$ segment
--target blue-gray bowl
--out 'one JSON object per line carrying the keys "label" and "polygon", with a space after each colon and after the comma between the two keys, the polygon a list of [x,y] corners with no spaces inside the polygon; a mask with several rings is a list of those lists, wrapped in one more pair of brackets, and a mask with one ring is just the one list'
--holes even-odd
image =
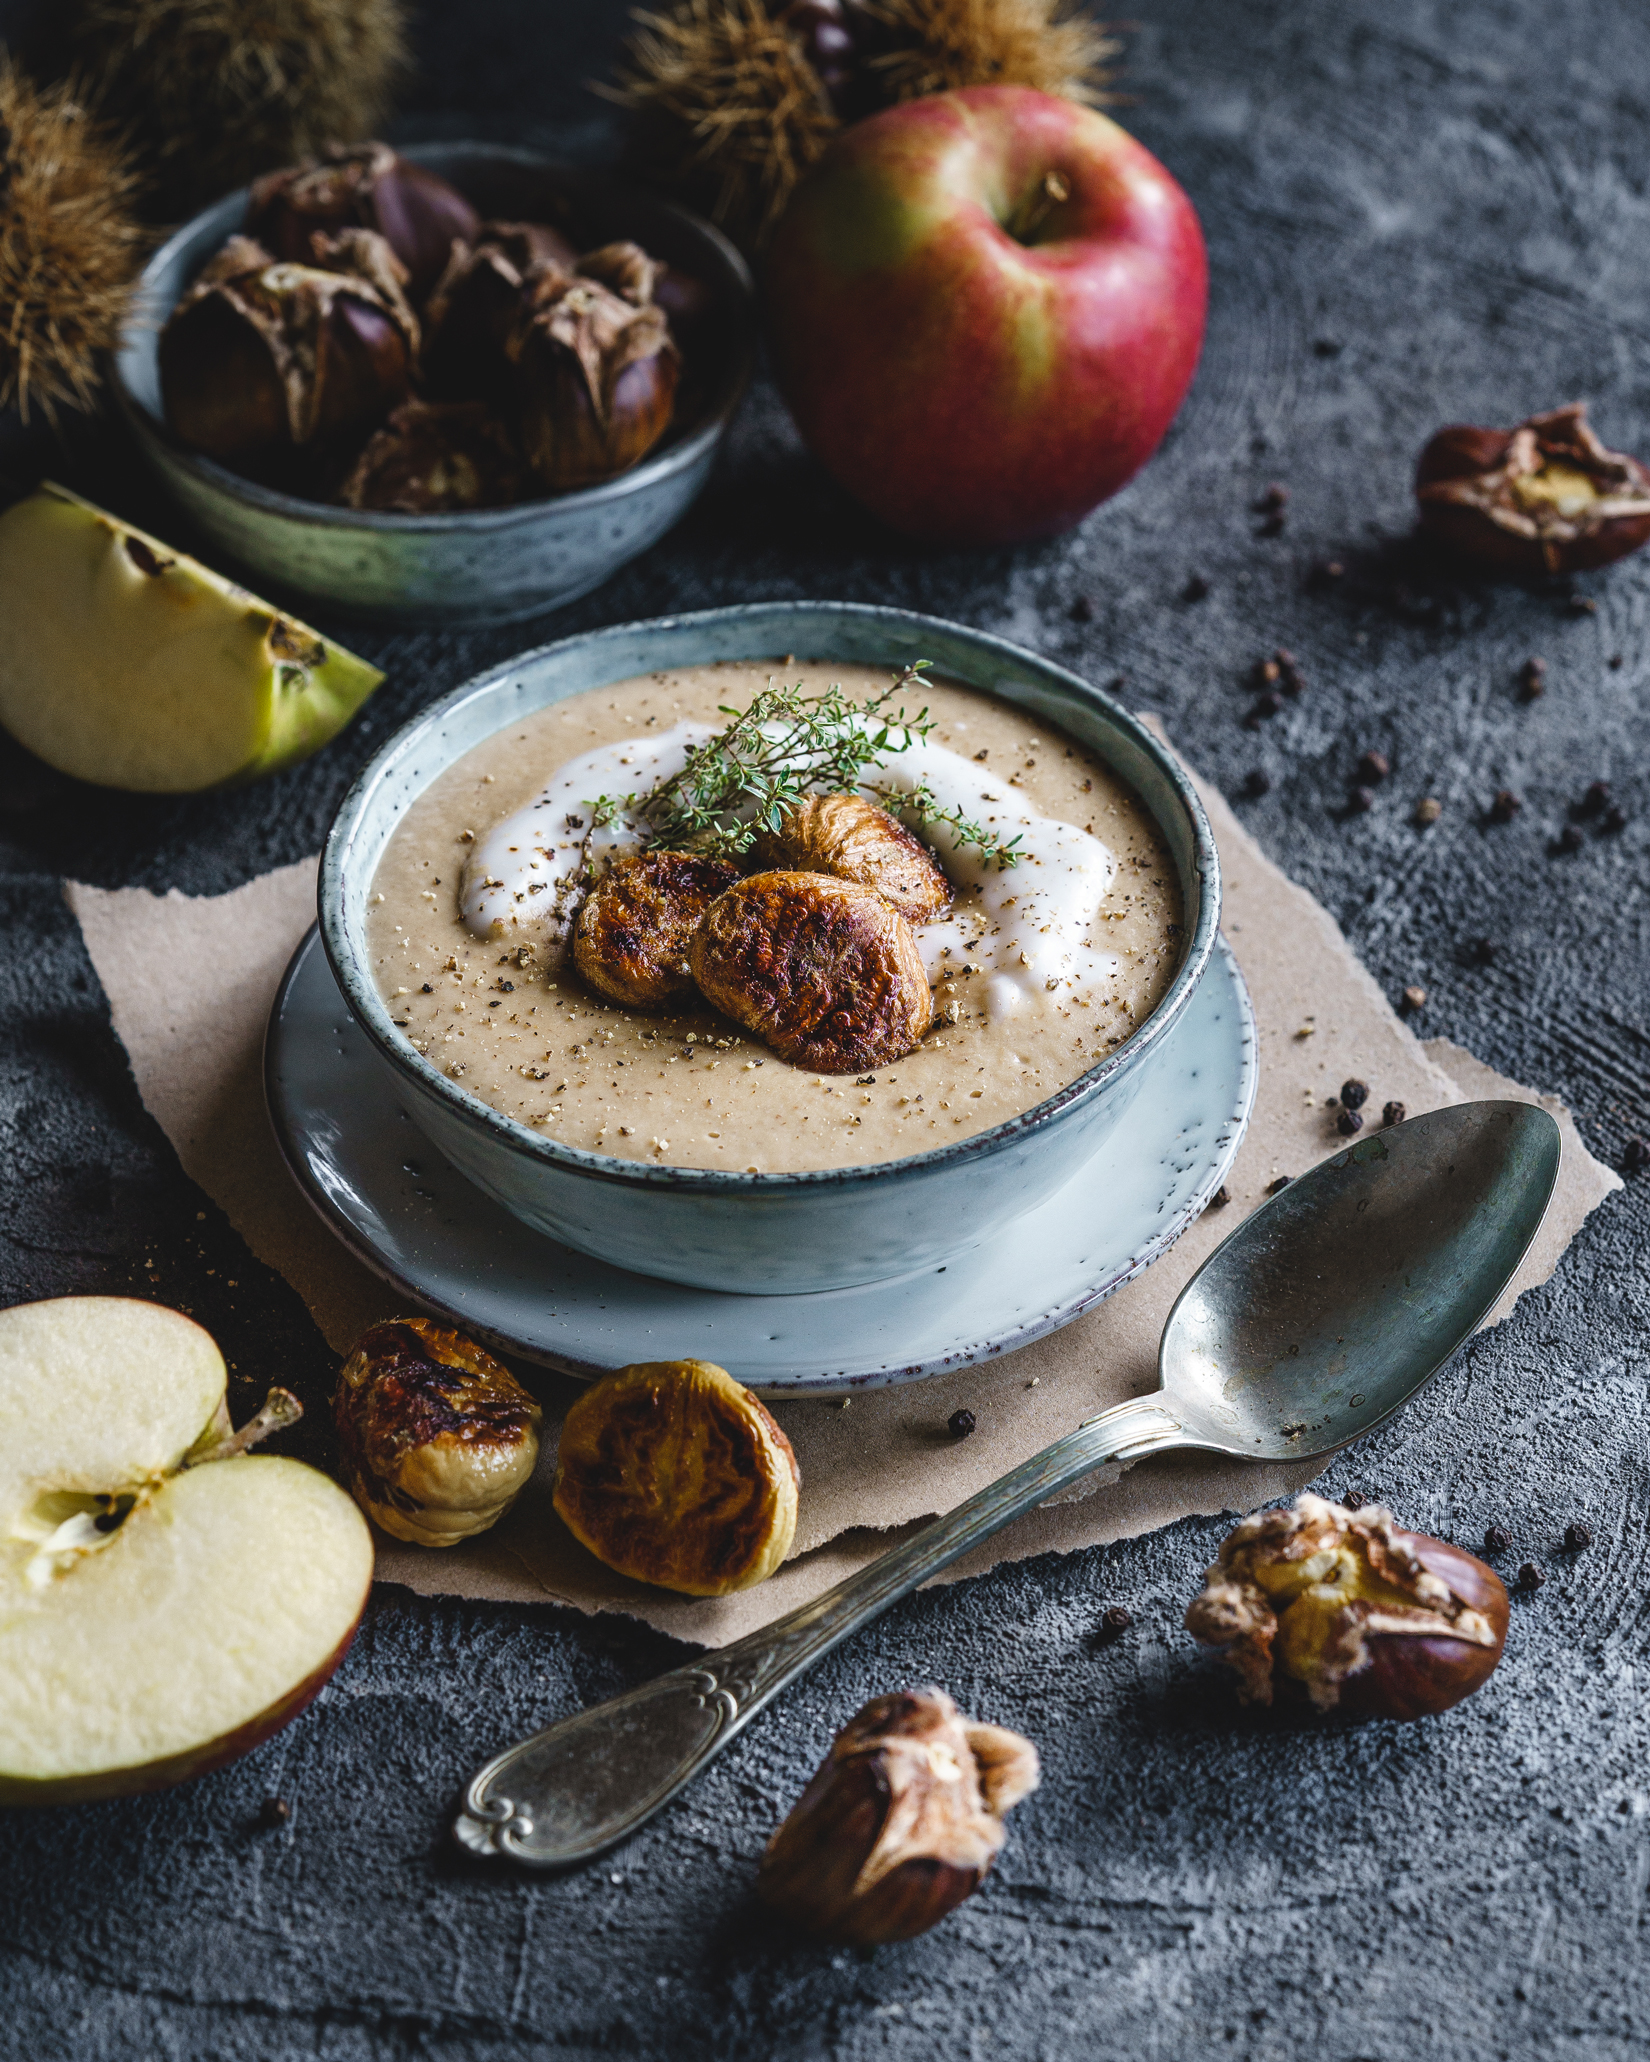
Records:
{"label": "blue-gray bowl", "polygon": [[[943,1264],[1055,1194],[1108,1137],[1141,1087],[1150,1057],[1175,1026],[1208,967],[1219,923],[1220,868],[1209,824],[1184,770],[1141,723],[1081,678],[998,637],[891,607],[775,601],[614,626],[553,643],[479,676],[422,712],[381,748],[341,803],[320,865],[319,930],[346,1002],[395,1076],[412,1120],[459,1171],[524,1222],[571,1247],[637,1272],[703,1287],[765,1295],[843,1288]],[[955,1144],[872,1167],[752,1174],[643,1164],[573,1148],[538,1133],[472,1098],[399,1034],[374,980],[366,932],[368,894],[383,849],[414,798],[470,748],[529,713],[572,695],[638,675],[724,660],[764,660],[783,652],[808,660],[895,667],[926,657],[940,674],[1023,707],[1095,750],[1143,798],[1163,833],[1179,878],[1185,914],[1183,959],[1165,997],[1136,1033],[1099,1064],[1028,1112]]]}
{"label": "blue-gray bowl", "polygon": [[570,601],[602,582],[670,529],[701,492],[751,373],[755,333],[754,292],[748,269],[734,247],[711,225],[666,201],[512,147],[468,143],[409,147],[405,155],[453,182],[487,218],[538,219],[566,202],[593,243],[629,238],[703,282],[715,298],[721,358],[698,410],[636,467],[595,487],[500,509],[425,515],[356,511],[285,494],[250,481],[182,445],[163,421],[158,362],[159,333],[185,287],[227,237],[243,225],[247,199],[244,188],[197,215],[158,250],[145,269],[115,358],[113,389],[147,462],[170,494],[224,554],[263,588],[324,603],[334,615],[411,623],[523,617]]}

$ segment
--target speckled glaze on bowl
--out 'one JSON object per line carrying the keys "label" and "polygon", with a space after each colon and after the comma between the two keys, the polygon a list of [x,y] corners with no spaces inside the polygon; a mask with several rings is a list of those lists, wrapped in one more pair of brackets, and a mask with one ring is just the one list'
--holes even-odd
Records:
{"label": "speckled glaze on bowl", "polygon": [[416,623],[486,618],[502,622],[564,604],[593,588],[654,542],[681,517],[702,490],[750,376],[755,334],[754,292],[748,269],[730,242],[706,222],[659,198],[509,147],[468,143],[409,147],[404,155],[449,179],[488,217],[532,220],[565,203],[592,245],[627,237],[707,284],[717,302],[717,369],[695,414],[636,467],[595,487],[502,509],[417,516],[346,509],[285,494],[249,481],[182,445],[164,424],[158,369],[158,334],[184,288],[223,241],[242,227],[248,197],[244,189],[200,213],[162,246],[145,269],[114,363],[113,389],[144,456],[167,490],[210,540],[262,587],[323,603],[337,616]]}
{"label": "speckled glaze on bowl", "polygon": [[[478,677],[421,713],[379,751],[339,807],[321,861],[319,896],[320,935],[343,997],[397,1083],[413,1122],[461,1173],[533,1228],[622,1268],[695,1286],[753,1294],[793,1294],[853,1286],[948,1262],[1056,1193],[1109,1137],[1141,1086],[1144,1062],[1179,1019],[1209,967],[1219,920],[1219,864],[1210,828],[1190,782],[1169,752],[1134,717],[1077,676],[996,637],[902,610],[850,604],[777,602],[726,608],[597,630],[550,645]],[[569,1147],[491,1109],[446,1077],[396,1030],[373,978],[365,926],[368,897],[381,854],[412,800],[464,753],[500,729],[560,699],[648,672],[726,660],[764,660],[792,652],[801,660],[897,667],[926,657],[939,675],[996,694],[1093,748],[1143,798],[1163,833],[1180,881],[1185,925],[1183,959],[1164,999],[1129,1041],[1057,1094],[1003,1124],[949,1146],[870,1167],[751,1174],[644,1164]]]}

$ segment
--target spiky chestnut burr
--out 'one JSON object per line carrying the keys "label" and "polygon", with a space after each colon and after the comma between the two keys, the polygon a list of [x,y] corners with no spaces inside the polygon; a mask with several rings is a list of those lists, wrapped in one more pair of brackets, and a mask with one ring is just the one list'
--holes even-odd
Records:
{"label": "spiky chestnut burr", "polygon": [[73,82],[40,89],[0,56],[0,411],[14,406],[25,423],[34,412],[52,421],[60,408],[88,409],[96,396],[99,358],[114,345],[148,238],[134,216],[138,180],[113,130],[91,119]]}
{"label": "spiky chestnut burr", "polygon": [[1493,1571],[1471,1555],[1440,1540],[1399,1529],[1389,1511],[1370,1503],[1353,1510],[1304,1493],[1291,1508],[1265,1511],[1244,1520],[1229,1536],[1186,1615],[1187,1629],[1204,1644],[1222,1649],[1239,1676],[1242,1700],[1270,1706],[1279,1678],[1300,1685],[1319,1711],[1408,1720],[1445,1711],[1482,1686],[1501,1659],[1508,1622],[1507,1592]]}
{"label": "spiky chestnut burr", "polygon": [[152,186],[158,215],[179,218],[260,174],[336,142],[350,142],[371,134],[388,109],[392,86],[407,62],[401,0],[262,0],[255,8],[240,0],[80,0],[77,41],[92,67],[91,88],[100,109],[128,128]]}

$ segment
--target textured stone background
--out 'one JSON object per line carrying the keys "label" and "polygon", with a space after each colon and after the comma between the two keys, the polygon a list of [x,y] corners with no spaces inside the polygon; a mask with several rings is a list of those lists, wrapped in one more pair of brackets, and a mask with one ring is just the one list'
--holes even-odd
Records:
{"label": "textured stone background", "polygon": [[[1516,1607],[1506,1663],[1482,1695],[1440,1722],[1352,1731],[1245,1720],[1178,1620],[1222,1527],[1192,1522],[1123,1548],[1033,1562],[905,1604],[760,1719],[686,1801],[605,1866],[556,1883],[467,1864],[442,1841],[456,1788],[480,1755],[525,1729],[654,1672],[680,1650],[621,1622],[379,1596],[337,1681],[307,1716],[241,1765],[165,1798],[0,1820],[0,2002],[15,2053],[56,2057],[500,2057],[531,2052],[741,2057],[1432,2058],[1626,2055],[1650,2039],[1643,1941],[1650,1841],[1645,1704],[1646,1180],[1601,1209],[1547,1288],[1331,1475],[1470,1545],[1496,1520],[1550,1579]],[[61,874],[210,893],[313,849],[355,766],[419,703],[525,642],[669,608],[776,594],[888,599],[1018,637],[1161,712],[1192,761],[1233,790],[1259,764],[1274,786],[1246,815],[1269,850],[1328,903],[1382,983],[1431,990],[1424,1026],[1569,1099],[1603,1157],[1647,1125],[1647,558],[1582,583],[1597,613],[1571,613],[1560,592],[1432,584],[1404,547],[1412,455],[1441,420],[1504,420],[1584,394],[1612,443],[1650,449],[1650,18],[1631,0],[1153,0],[1132,46],[1128,122],[1188,186],[1207,224],[1215,272],[1211,338],[1193,396],[1162,454],[1130,491],[1057,545],[963,559],[881,537],[808,463],[769,391],[752,396],[717,488],[669,541],[566,615],[508,631],[365,639],[391,676],[361,722],[311,765],[232,798],[172,803],[93,799],[14,757],[0,769],[6,950],[0,968],[1,1291],[7,1299],[101,1289],[187,1301],[224,1341],[248,1392],[276,1376],[323,1382],[327,1356],[304,1311],[192,1189],[138,1101],[57,882]],[[934,1935],[863,1959],[785,1938],[751,1896],[759,1848],[840,1723],[868,1693],[927,1678],[1039,1741],[1046,1772],[986,1890]],[[581,85],[605,66],[623,11],[586,0],[478,0],[425,13],[409,134],[514,133],[587,158],[614,151],[611,118]],[[1311,691],[1257,735],[1242,728],[1245,668],[1279,642],[1299,653]],[[1548,856],[1567,807],[1596,775],[1612,780],[1632,821],[1571,857]],[[76,460],[76,479],[176,535],[111,442]],[[1372,744],[1397,768],[1370,815],[1342,816],[1351,765]],[[1274,478],[1292,491],[1285,533],[1261,540],[1250,502]],[[1532,652],[1549,661],[1547,697],[1519,705],[1515,669]],[[1525,802],[1510,827],[1481,828],[1481,804],[1504,784]],[[1095,1623],[1108,1602],[1130,1607],[1137,1629],[1102,1647]],[[1555,1544],[1572,1515],[1596,1528],[1597,1546],[1570,1559]],[[1425,838],[1406,819],[1423,791],[1447,805]],[[281,1831],[255,1825],[270,1794],[293,1805]],[[1311,571],[1332,554],[1350,570],[1328,588]],[[1479,936],[1501,948],[1488,968],[1463,958]]]}

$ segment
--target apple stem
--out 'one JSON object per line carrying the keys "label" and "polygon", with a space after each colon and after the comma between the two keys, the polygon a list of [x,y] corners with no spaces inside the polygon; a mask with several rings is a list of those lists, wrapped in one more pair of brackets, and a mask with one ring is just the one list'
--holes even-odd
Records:
{"label": "apple stem", "polygon": [[186,1465],[195,1466],[239,1456],[271,1434],[297,1423],[303,1417],[303,1406],[293,1393],[279,1386],[271,1389],[262,1407],[241,1429],[213,1442],[196,1452]]}
{"label": "apple stem", "polygon": [[1050,170],[1044,174],[1027,200],[1017,209],[1004,226],[1011,237],[1022,245],[1032,245],[1051,210],[1070,199],[1072,190],[1069,179],[1058,170]]}

